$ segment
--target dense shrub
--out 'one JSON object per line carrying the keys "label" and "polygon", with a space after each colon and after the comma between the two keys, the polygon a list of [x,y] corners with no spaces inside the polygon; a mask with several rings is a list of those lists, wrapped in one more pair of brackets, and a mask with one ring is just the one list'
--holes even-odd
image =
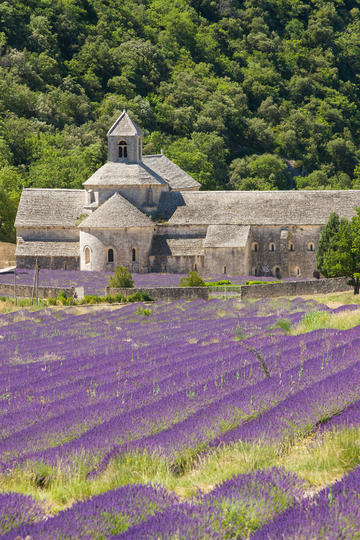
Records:
{"label": "dense shrub", "polygon": [[189,271],[188,275],[187,276],[180,279],[180,286],[183,287],[201,287],[205,286],[205,283],[201,276],[195,271]]}
{"label": "dense shrub", "polygon": [[108,286],[114,288],[134,288],[134,281],[130,272],[127,268],[123,266],[118,266],[115,270],[114,276],[109,279]]}

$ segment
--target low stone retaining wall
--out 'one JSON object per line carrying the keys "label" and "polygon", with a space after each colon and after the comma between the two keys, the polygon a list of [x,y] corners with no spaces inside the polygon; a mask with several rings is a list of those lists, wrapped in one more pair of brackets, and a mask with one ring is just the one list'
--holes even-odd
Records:
{"label": "low stone retaining wall", "polygon": [[[105,295],[111,295],[120,294],[127,298],[137,292],[144,293],[151,297],[154,300],[164,300],[169,301],[202,299],[207,300],[213,297],[229,297],[238,296],[243,300],[251,298],[257,298],[287,296],[298,296],[314,294],[323,294],[347,291],[353,289],[348,284],[348,278],[332,278],[316,280],[306,281],[281,282],[272,284],[214,287],[168,287],[146,288],[105,288]],[[74,291],[73,287],[61,287],[39,286],[38,290],[39,298],[44,298],[57,297],[60,291],[65,291],[67,296],[73,296]],[[18,297],[32,297],[32,286],[16,284],[16,292]],[[14,289],[13,284],[0,284],[0,296],[14,296]],[[80,298],[85,294],[77,288],[78,297]]]}
{"label": "low stone retaining wall", "polygon": [[105,294],[120,294],[127,297],[137,292],[148,294],[153,300],[165,300],[169,301],[182,299],[191,300],[201,298],[206,300],[212,297],[231,297],[238,296],[243,300],[250,298],[257,298],[287,296],[297,296],[315,294],[323,294],[347,291],[353,289],[348,284],[348,278],[332,278],[326,279],[303,281],[292,281],[269,284],[215,287],[169,287],[147,288],[106,288]]}
{"label": "low stone retaining wall", "polygon": [[[60,291],[65,291],[67,296],[72,296],[75,288],[54,287],[38,286],[38,294],[39,298],[44,298],[57,297]],[[16,285],[16,294],[18,297],[31,298],[32,294],[33,287],[26,285]],[[0,296],[5,296],[14,297],[14,286],[10,284],[0,284]]]}
{"label": "low stone retaining wall", "polygon": [[182,299],[187,300],[191,300],[200,298],[207,300],[211,294],[209,288],[205,287],[168,287],[146,288],[107,288],[105,290],[106,295],[111,295],[120,294],[126,297],[130,296],[137,292],[147,294],[154,300],[165,300],[169,301]]}
{"label": "low stone retaining wall", "polygon": [[324,294],[347,291],[353,288],[348,284],[349,278],[331,278],[326,279],[303,281],[295,281],[281,282],[272,284],[256,285],[243,285],[241,288],[241,299],[270,297],[289,296],[297,296],[315,294]]}

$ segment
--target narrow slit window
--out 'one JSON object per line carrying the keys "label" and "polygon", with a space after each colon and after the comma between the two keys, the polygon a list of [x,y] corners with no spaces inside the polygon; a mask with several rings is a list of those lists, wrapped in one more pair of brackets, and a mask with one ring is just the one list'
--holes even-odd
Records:
{"label": "narrow slit window", "polygon": [[113,263],[114,261],[114,253],[113,249],[109,248],[111,249],[108,249],[107,256],[107,262],[109,263]]}
{"label": "narrow slit window", "polygon": [[309,250],[307,251],[313,251],[311,252],[315,251],[315,247],[313,242],[309,242],[308,245],[307,249]]}
{"label": "narrow slit window", "polygon": [[90,249],[91,248],[87,247],[85,249],[85,264],[89,264],[90,262]]}
{"label": "narrow slit window", "polygon": [[136,260],[136,248],[133,248],[132,251],[132,261],[135,262]]}
{"label": "narrow slit window", "polygon": [[226,274],[227,272],[227,268],[225,265],[223,268],[223,274]]}
{"label": "narrow slit window", "polygon": [[269,251],[274,252],[275,250],[275,244],[271,242],[269,245]]}

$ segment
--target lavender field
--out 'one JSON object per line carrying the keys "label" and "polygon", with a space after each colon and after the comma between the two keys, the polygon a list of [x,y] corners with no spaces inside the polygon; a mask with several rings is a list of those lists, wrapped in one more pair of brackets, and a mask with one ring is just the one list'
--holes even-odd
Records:
{"label": "lavender field", "polygon": [[[76,270],[72,271],[41,269],[39,276],[39,286],[68,287],[73,287],[84,286],[85,294],[98,295],[103,295],[108,282],[113,273],[92,272]],[[133,274],[135,287],[174,287],[179,286],[180,279],[186,274],[173,274],[147,273],[145,274]],[[243,283],[248,279],[256,279],[267,280],[270,278],[255,278],[247,276],[229,276],[221,274],[219,275],[203,275],[203,278],[208,281],[213,281],[225,279],[229,279],[234,284],[239,284]],[[34,278],[34,270],[17,268],[17,283],[20,285],[32,285]],[[0,284],[8,284],[13,285],[13,272],[0,274]]]}
{"label": "lavender field", "polygon": [[[340,330],[326,328],[298,335],[291,331],[302,321],[319,315],[339,318],[357,312],[357,306],[344,306],[336,309],[299,299],[262,300],[242,305],[237,299],[128,305],[96,310],[81,308],[46,309],[34,312],[22,310],[0,315],[0,534],[7,539],[30,536],[34,539],[97,539],[260,538],[265,539],[360,538],[360,449],[360,327]],[[326,468],[323,457],[328,451]]]}
{"label": "lavender field", "polygon": [[[114,274],[113,273],[93,272],[76,270],[72,271],[41,269],[39,276],[39,286],[68,287],[84,287],[85,294],[103,296],[110,277]],[[139,274],[133,273],[134,287],[179,287],[180,279],[186,276],[185,274],[148,273],[144,274]],[[238,276],[231,276],[224,274],[204,274],[202,276],[205,281],[212,282],[220,280],[229,280],[233,285],[244,284],[246,280],[272,281],[277,279],[272,277]],[[34,278],[34,270],[17,268],[17,284],[32,286]],[[0,284],[10,284],[12,287],[14,278],[12,272],[0,274]],[[302,278],[293,278],[285,278],[285,280],[302,280]]]}

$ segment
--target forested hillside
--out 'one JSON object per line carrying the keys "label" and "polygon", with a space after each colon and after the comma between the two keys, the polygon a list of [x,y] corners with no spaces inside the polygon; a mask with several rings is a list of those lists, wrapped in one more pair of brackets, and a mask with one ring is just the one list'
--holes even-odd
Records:
{"label": "forested hillside", "polygon": [[354,0],[63,0],[6,0],[0,4],[0,239],[13,239],[12,220],[22,186],[76,188],[106,159],[106,131],[125,106],[144,132],[144,153],[158,153],[162,147],[166,154],[209,189],[234,189],[343,188],[360,187],[359,148],[360,3]]}

